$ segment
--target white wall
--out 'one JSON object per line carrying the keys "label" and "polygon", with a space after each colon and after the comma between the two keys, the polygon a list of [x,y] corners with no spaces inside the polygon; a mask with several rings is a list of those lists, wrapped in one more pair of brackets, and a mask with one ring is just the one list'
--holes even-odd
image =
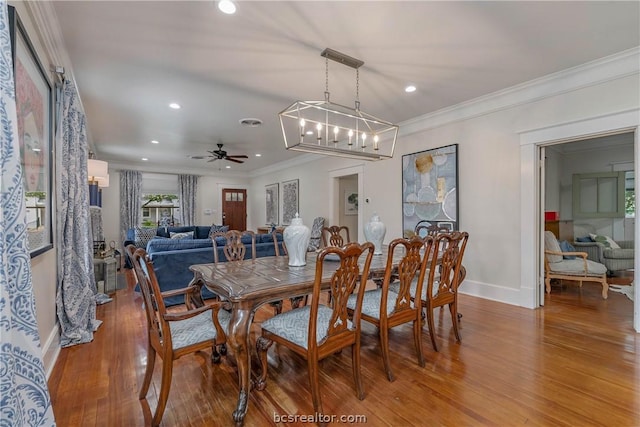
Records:
{"label": "white wall", "polygon": [[[561,179],[560,186],[561,212],[566,213],[568,217],[562,219],[572,219],[572,182],[573,174],[603,172],[611,172],[613,164],[633,161],[634,149],[633,144],[633,134],[627,134],[632,145],[622,146],[610,146],[604,141],[600,150],[594,150],[565,153],[561,158]],[[574,225],[587,224],[597,234],[607,235],[619,240],[624,239],[624,218],[600,218],[596,219],[584,219],[574,220]]]}
{"label": "white wall", "polygon": [[339,189],[338,193],[339,211],[339,221],[335,224],[328,224],[333,225],[345,226],[349,228],[350,238],[353,241],[359,241],[360,230],[358,230],[358,215],[345,215],[345,204],[346,206],[345,194],[358,193],[358,184],[357,175],[351,175],[339,178]]}
{"label": "white wall", "polygon": [[[520,204],[521,195],[520,134],[523,130],[543,128],[551,125],[638,107],[640,103],[637,94],[640,89],[637,74],[545,97],[534,102],[524,103],[466,119],[449,121],[443,124],[438,116],[422,118],[418,126],[424,129],[411,134],[401,133],[394,158],[377,162],[364,163],[364,193],[361,199],[370,198],[370,204],[362,203],[364,218],[369,218],[373,212],[378,212],[387,227],[385,242],[402,235],[401,184],[401,163],[402,155],[455,143],[459,144],[459,200],[460,228],[471,233],[464,262],[467,269],[467,280],[461,291],[514,304],[521,304],[520,268],[521,264],[520,229],[521,225]],[[301,182],[301,210],[323,199],[320,212],[328,212],[328,180],[326,176],[329,171],[355,165],[356,161],[336,158],[327,158],[297,167],[287,167],[286,171],[267,173],[252,180],[252,187],[264,189],[264,185],[284,179],[299,178]],[[536,197],[533,193],[524,197]]]}

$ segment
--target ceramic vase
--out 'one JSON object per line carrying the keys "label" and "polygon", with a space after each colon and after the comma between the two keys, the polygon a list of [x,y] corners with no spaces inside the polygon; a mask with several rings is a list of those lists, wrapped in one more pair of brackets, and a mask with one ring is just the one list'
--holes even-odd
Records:
{"label": "ceramic vase", "polygon": [[289,226],[284,229],[283,237],[287,250],[289,259],[288,264],[290,266],[302,266],[306,265],[306,254],[310,239],[310,228],[303,224],[302,218],[296,213]]}
{"label": "ceramic vase", "polygon": [[366,240],[373,243],[375,247],[374,251],[374,255],[382,255],[383,242],[386,232],[386,227],[384,223],[380,221],[380,219],[376,212],[374,213],[370,220],[364,227],[364,234]]}

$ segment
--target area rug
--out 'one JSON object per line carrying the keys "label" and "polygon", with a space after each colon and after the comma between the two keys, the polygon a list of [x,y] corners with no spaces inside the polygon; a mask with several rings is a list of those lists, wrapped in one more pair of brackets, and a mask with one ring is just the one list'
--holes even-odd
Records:
{"label": "area rug", "polygon": [[624,294],[631,300],[633,301],[634,299],[634,288],[633,284],[628,286],[610,285],[608,290]]}

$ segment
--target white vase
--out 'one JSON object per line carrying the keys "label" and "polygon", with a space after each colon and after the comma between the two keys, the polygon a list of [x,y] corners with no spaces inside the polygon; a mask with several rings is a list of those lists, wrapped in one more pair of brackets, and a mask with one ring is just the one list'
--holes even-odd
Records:
{"label": "white vase", "polygon": [[380,219],[376,212],[374,213],[370,220],[364,227],[364,234],[366,240],[373,243],[375,247],[374,250],[374,255],[382,255],[383,242],[386,232],[386,227],[384,223],[380,221]]}
{"label": "white vase", "polygon": [[290,266],[302,266],[306,265],[306,254],[310,239],[310,229],[303,224],[302,217],[301,219],[297,212],[295,216],[292,220],[290,225],[286,227],[283,233],[283,238],[286,246],[289,259],[288,264]]}

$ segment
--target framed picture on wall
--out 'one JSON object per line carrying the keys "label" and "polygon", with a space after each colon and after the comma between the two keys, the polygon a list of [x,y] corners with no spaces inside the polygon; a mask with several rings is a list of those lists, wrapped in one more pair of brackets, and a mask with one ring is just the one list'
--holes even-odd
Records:
{"label": "framed picture on wall", "polygon": [[279,213],[279,183],[267,185],[265,187],[266,218],[266,224],[269,225],[274,224],[278,225]]}
{"label": "framed picture on wall", "polygon": [[450,145],[406,155],[402,159],[402,198],[403,220],[403,235],[407,237],[412,236],[417,225],[441,225],[453,230],[459,230],[458,217],[458,144]]}
{"label": "framed picture on wall", "polygon": [[297,179],[282,182],[282,196],[283,210],[282,225],[290,225],[291,221],[299,211],[299,202],[298,198],[299,194],[299,179]]}
{"label": "framed picture on wall", "polygon": [[15,9],[9,5],[9,27],[14,67],[18,136],[26,199],[28,248],[32,257],[53,248],[52,215],[52,161],[53,131],[52,127],[53,97],[52,86]]}
{"label": "framed picture on wall", "polygon": [[358,192],[350,191],[346,190],[344,194],[344,215],[358,215]]}

